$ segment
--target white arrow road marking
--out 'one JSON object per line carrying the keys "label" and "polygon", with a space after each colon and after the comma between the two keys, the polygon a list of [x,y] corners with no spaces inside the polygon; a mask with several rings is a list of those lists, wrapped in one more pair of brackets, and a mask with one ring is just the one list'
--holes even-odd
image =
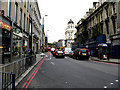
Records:
{"label": "white arrow road marking", "polygon": [[51,52],[50,54],[50,61],[51,59]]}
{"label": "white arrow road marking", "polygon": [[69,82],[64,82],[67,84]]}
{"label": "white arrow road marking", "polygon": [[109,83],[112,85],[113,85],[113,83]]}
{"label": "white arrow road marking", "polygon": [[117,82],[118,82],[118,80],[114,80]]}
{"label": "white arrow road marking", "polygon": [[55,65],[54,62],[51,62],[52,65]]}
{"label": "white arrow road marking", "polygon": [[67,58],[69,57],[64,57]]}
{"label": "white arrow road marking", "polygon": [[104,88],[107,88],[107,86],[104,86]]}

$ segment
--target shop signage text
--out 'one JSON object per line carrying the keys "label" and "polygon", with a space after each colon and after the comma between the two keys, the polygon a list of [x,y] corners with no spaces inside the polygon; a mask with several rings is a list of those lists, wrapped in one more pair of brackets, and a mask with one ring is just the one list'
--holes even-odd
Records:
{"label": "shop signage text", "polygon": [[11,32],[12,32],[12,27],[1,21],[0,22],[0,27],[3,29],[5,29]]}
{"label": "shop signage text", "polygon": [[120,35],[116,35],[112,37],[110,38],[112,39],[119,39],[120,37]]}

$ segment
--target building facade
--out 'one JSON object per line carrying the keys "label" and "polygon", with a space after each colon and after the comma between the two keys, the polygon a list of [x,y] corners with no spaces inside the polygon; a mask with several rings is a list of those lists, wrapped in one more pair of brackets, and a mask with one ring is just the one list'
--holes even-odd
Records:
{"label": "building facade", "polygon": [[[120,51],[119,53],[120,47],[120,8],[119,10],[120,6],[120,2],[94,2],[93,4],[94,6],[93,11],[89,13],[85,19],[87,23],[86,24],[87,29],[86,27],[86,29],[88,33],[88,40],[86,40],[85,46],[89,48],[94,50],[95,54],[96,52],[96,48],[99,43],[107,43],[108,45],[110,56],[114,58],[120,58]],[[76,26],[79,27],[80,27],[80,25]],[[95,56],[97,56],[96,54]]]}
{"label": "building facade", "polygon": [[36,4],[33,2],[30,1],[32,0],[26,0],[26,2],[22,1],[15,1],[7,0],[7,2],[2,1],[2,3],[1,12],[2,10],[4,14],[0,16],[0,26],[1,30],[0,35],[1,33],[0,38],[2,42],[0,46],[1,51],[0,49],[1,56],[0,63],[3,64],[7,63],[12,62],[21,58],[23,58],[27,56],[28,54],[28,50],[29,48],[32,49],[33,43],[33,33],[35,29],[33,29],[33,22],[34,18],[32,12],[33,14],[34,8],[33,4]]}
{"label": "building facade", "polygon": [[77,31],[74,25],[74,23],[70,18],[70,20],[67,25],[66,32],[65,30],[65,35],[66,47],[72,47],[72,43],[74,43],[74,37],[75,39],[74,35]]}
{"label": "building facade", "polygon": [[37,1],[36,1],[32,3],[34,8],[33,9],[33,16],[32,14],[33,18],[32,17],[33,21],[33,40],[32,44],[33,42],[32,48],[34,52],[34,53],[38,53],[38,51],[40,51],[41,35],[41,31],[42,31],[40,20],[41,20],[41,16],[39,8]]}
{"label": "building facade", "polygon": [[57,44],[57,48],[65,47],[65,40],[63,39],[59,39],[61,40],[58,40]]}

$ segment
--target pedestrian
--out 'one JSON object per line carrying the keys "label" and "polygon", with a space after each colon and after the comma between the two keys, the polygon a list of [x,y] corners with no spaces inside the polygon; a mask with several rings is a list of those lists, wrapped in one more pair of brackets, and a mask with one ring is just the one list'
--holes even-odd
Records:
{"label": "pedestrian", "polygon": [[91,50],[91,57],[93,54],[93,50]]}
{"label": "pedestrian", "polygon": [[110,55],[110,51],[108,50],[107,58],[109,62]]}

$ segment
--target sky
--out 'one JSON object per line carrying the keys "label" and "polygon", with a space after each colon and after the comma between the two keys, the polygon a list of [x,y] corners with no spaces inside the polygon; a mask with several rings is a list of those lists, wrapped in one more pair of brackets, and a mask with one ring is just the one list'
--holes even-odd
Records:
{"label": "sky", "polygon": [[[41,20],[41,24],[42,22],[43,17],[44,15],[44,24],[45,34],[47,34],[48,38],[48,42],[51,43],[55,41],[58,41],[60,39],[65,39],[65,31],[67,27],[67,24],[71,18],[76,26],[77,24],[77,22],[82,18],[83,18],[87,11],[88,11],[90,10],[88,9],[93,7],[93,2],[97,2],[99,0],[38,0],[38,3],[42,19]],[[49,15],[47,16],[46,17],[45,15]]]}

